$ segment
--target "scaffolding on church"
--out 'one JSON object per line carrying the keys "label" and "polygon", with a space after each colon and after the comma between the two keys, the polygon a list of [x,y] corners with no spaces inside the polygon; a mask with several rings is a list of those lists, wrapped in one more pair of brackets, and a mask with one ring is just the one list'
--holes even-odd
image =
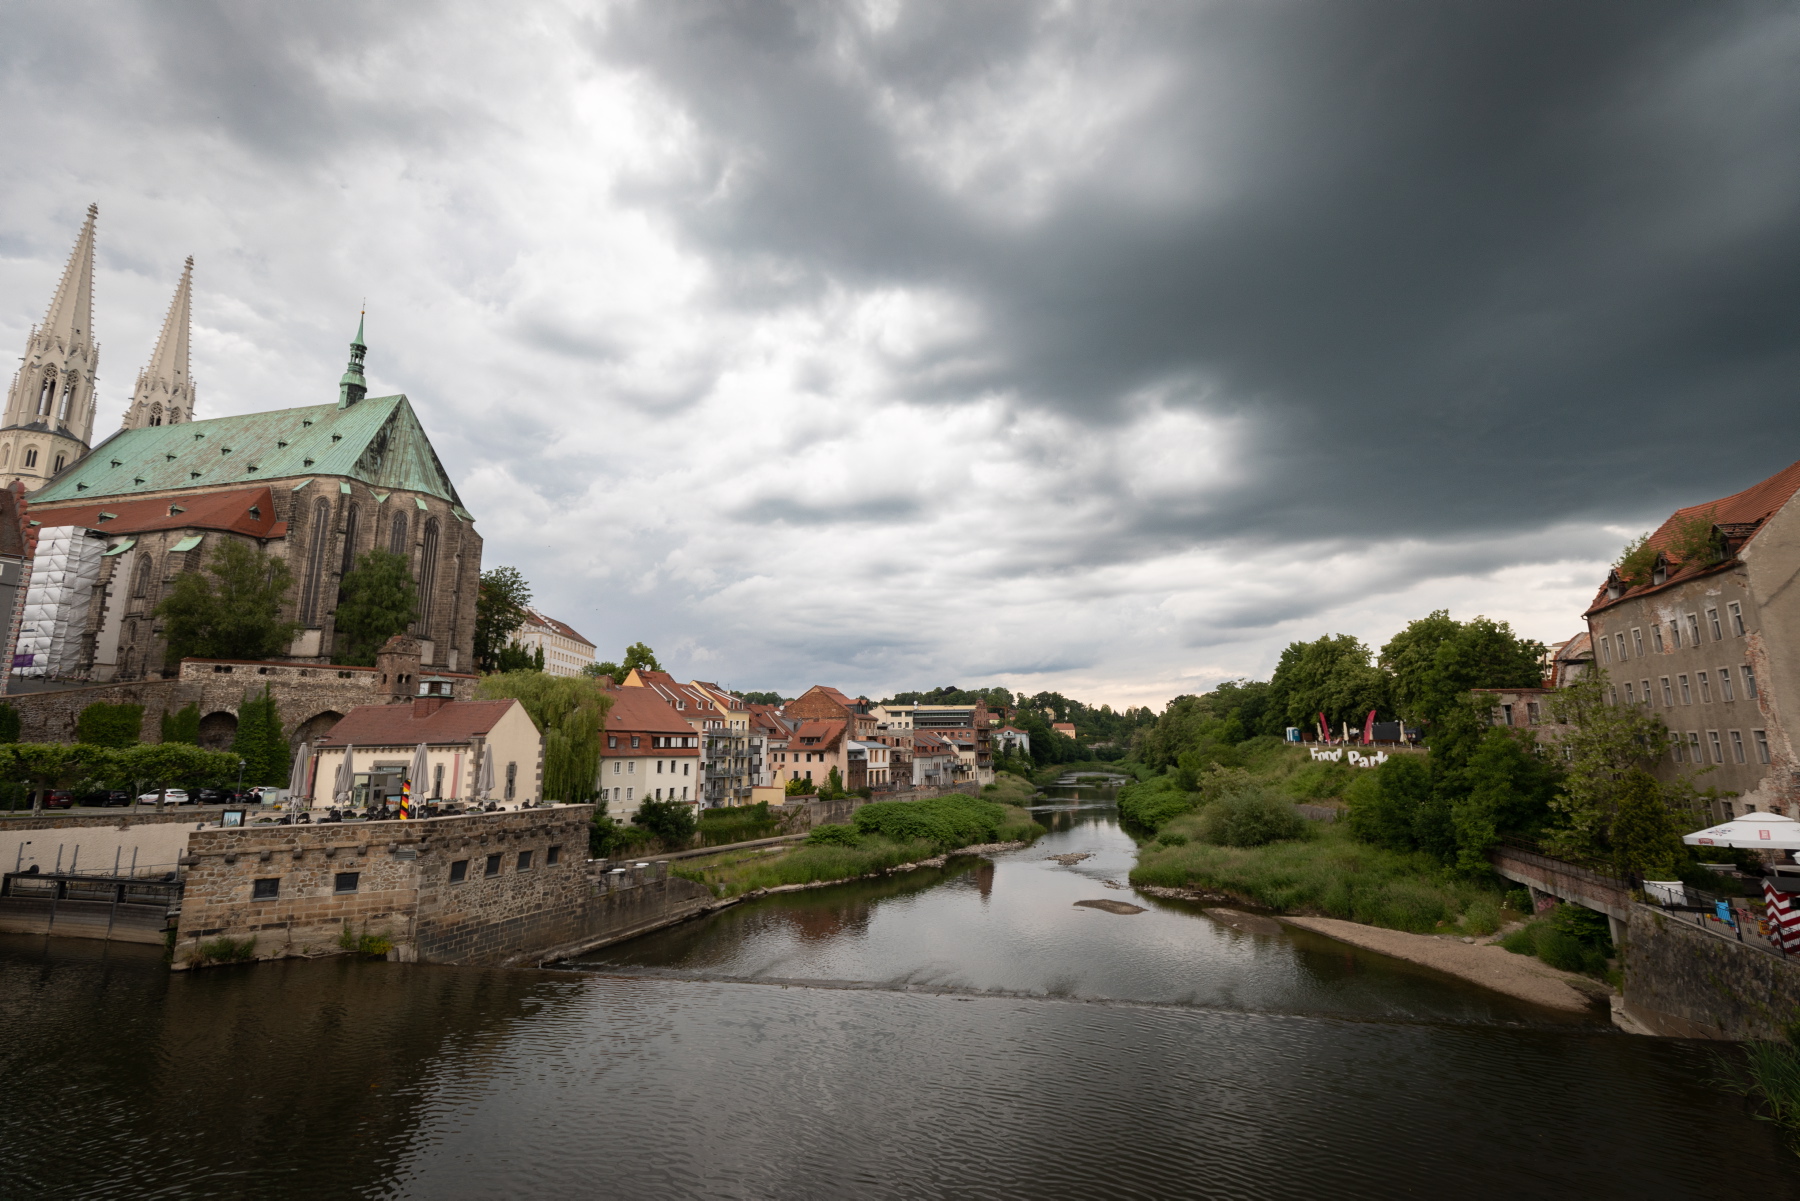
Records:
{"label": "scaffolding on church", "polygon": [[14,664],[14,675],[47,678],[73,674],[81,670],[82,639],[107,540],[87,530],[71,526],[48,527],[40,531],[31,580],[25,602]]}

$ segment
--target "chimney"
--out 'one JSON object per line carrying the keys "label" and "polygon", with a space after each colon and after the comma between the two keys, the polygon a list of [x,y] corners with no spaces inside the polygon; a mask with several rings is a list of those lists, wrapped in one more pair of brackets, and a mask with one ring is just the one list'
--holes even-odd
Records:
{"label": "chimney", "polygon": [[416,719],[423,719],[434,713],[445,704],[449,702],[450,698],[443,696],[419,696],[412,701],[412,716]]}

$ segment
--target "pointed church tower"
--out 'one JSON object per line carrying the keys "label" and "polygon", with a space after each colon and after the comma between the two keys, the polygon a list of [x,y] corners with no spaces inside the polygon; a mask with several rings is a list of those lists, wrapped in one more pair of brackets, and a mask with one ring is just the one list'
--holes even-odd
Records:
{"label": "pointed church tower", "polygon": [[364,399],[367,393],[367,383],[362,371],[367,348],[364,342],[364,325],[367,310],[359,317],[359,329],[350,347],[351,355],[346,371],[340,379],[340,409],[348,408]]}
{"label": "pointed church tower", "polygon": [[42,325],[34,327],[27,341],[21,367],[12,382],[0,428],[0,487],[17,480],[33,490],[88,452],[94,416],[94,386],[99,354],[92,330],[94,248],[97,205],[91,206]]}
{"label": "pointed church tower", "polygon": [[195,390],[191,375],[190,355],[192,256],[187,260],[149,364],[140,373],[123,421],[124,430],[184,422],[193,418]]}

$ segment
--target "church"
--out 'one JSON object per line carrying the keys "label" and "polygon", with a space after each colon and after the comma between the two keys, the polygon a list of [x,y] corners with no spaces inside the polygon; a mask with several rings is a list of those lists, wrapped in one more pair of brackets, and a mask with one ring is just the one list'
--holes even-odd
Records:
{"label": "church", "polygon": [[378,547],[406,557],[418,588],[419,614],[409,633],[418,643],[422,671],[471,672],[482,541],[406,395],[369,397],[363,369],[367,349],[360,322],[334,402],[237,416],[197,419],[189,359],[192,258],[184,269],[149,364],[138,376],[120,428],[91,449],[98,350],[91,321],[96,209],[92,205],[42,325],[32,330],[0,429],[0,481],[16,481],[27,491],[27,518],[36,546],[12,674],[70,681],[127,681],[174,676],[155,606],[180,573],[199,570],[220,541],[237,540],[286,560],[294,580],[282,614],[300,625],[285,661],[320,664],[332,662],[340,582],[361,554]]}

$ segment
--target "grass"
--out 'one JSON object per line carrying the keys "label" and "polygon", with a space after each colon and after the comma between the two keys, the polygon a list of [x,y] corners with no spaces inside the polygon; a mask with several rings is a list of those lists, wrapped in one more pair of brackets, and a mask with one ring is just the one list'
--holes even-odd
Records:
{"label": "grass", "polygon": [[241,940],[223,936],[200,944],[193,958],[197,964],[243,962],[254,958],[257,940],[254,936]]}
{"label": "grass", "polygon": [[1342,825],[1309,823],[1303,838],[1247,848],[1216,847],[1200,841],[1199,815],[1191,814],[1170,819],[1164,833],[1187,838],[1181,845],[1147,844],[1141,848],[1138,866],[1129,874],[1132,884],[1198,888],[1231,895],[1274,911],[1315,914],[1416,933],[1488,934],[1500,927],[1502,894],[1492,888],[1454,876],[1426,854],[1393,851],[1355,841]]}
{"label": "grass", "polygon": [[[787,885],[842,881],[869,875],[933,857],[958,848],[925,838],[895,838],[876,831],[857,832],[853,845],[803,844],[771,854],[755,849],[696,858],[674,866],[671,873],[707,886],[717,897],[726,898],[756,890]],[[1044,829],[1023,810],[1006,804],[991,841],[1030,841]]]}
{"label": "grass", "polygon": [[1800,1151],[1800,1051],[1791,1043],[1757,1040],[1743,1045],[1741,1065],[1723,1058],[1719,1061],[1723,1070],[1719,1083],[1732,1091],[1759,1101],[1758,1117],[1784,1127],[1791,1150]]}

